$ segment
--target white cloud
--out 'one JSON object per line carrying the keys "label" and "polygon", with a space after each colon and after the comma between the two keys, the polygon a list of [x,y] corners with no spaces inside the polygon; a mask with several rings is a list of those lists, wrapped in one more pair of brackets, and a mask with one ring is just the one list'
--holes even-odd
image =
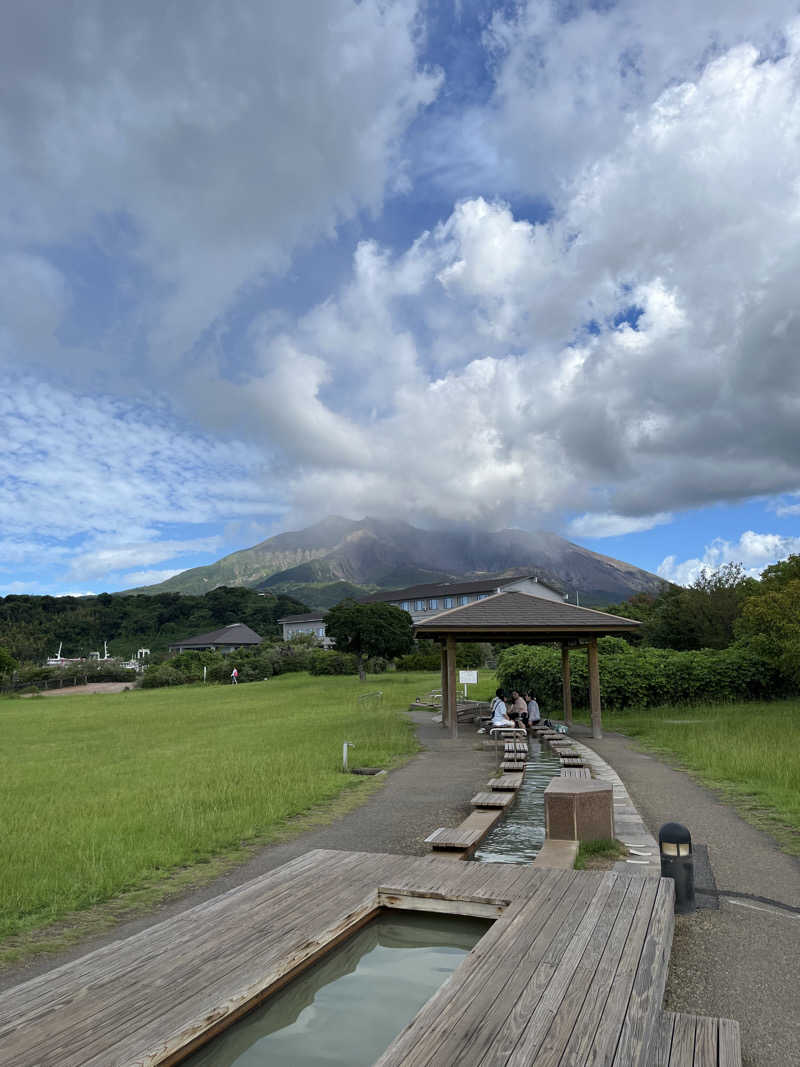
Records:
{"label": "white cloud", "polygon": [[148,585],[158,584],[180,573],[181,569],[170,569],[162,570],[153,569],[129,572],[124,575],[124,583],[126,587],[131,588]]}
{"label": "white cloud", "polygon": [[672,521],[673,516],[669,513],[662,513],[646,516],[628,516],[605,513],[587,513],[574,519],[569,523],[568,532],[571,536],[593,538],[612,537],[645,531]]}
{"label": "white cloud", "polygon": [[749,575],[757,578],[766,567],[792,554],[800,552],[800,537],[758,533],[746,530],[734,544],[722,538],[717,538],[706,547],[702,558],[693,558],[679,562],[675,555],[666,556],[656,571],[661,577],[684,586],[691,585],[704,571],[713,571],[730,562],[742,564]]}
{"label": "white cloud", "polygon": [[[218,536],[182,540],[157,539],[160,533],[154,529],[150,533],[152,539],[109,544],[107,539],[102,541],[98,540],[84,547],[83,551],[73,557],[67,574],[68,580],[81,581],[99,578],[111,572],[123,571],[132,566],[139,566],[166,561],[187,553],[213,553],[220,548],[221,540]],[[119,539],[118,533],[112,540]]]}
{"label": "white cloud", "polygon": [[111,1],[103,4],[5,7],[0,28],[0,63],[4,86],[0,146],[5,208],[0,234],[19,247],[79,241],[103,245],[126,259],[129,280],[144,269],[140,302],[129,329],[149,332],[156,364],[178,359],[247,286],[266,272],[287,268],[293,250],[334,232],[337,225],[363,211],[377,211],[402,161],[400,142],[407,125],[436,96],[441,75],[417,69],[415,1],[326,0],[323,17],[315,0],[273,0],[267,5],[246,0],[224,10],[209,0],[193,2],[191,15],[149,0],[131,5]]}

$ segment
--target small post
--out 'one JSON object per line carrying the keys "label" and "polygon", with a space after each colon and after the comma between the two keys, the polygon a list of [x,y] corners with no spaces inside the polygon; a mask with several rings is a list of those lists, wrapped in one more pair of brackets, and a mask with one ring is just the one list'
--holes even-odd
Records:
{"label": "small post", "polygon": [[355,747],[354,743],[349,742],[345,741],[343,744],[342,756],[343,770],[344,774],[349,772],[348,763],[348,751],[349,747]]}
{"label": "small post", "polygon": [[205,664],[203,667],[203,683],[206,684],[207,676],[207,667]]}
{"label": "small post", "polygon": [[446,640],[448,714],[449,730],[450,739],[456,739],[458,735],[457,720],[457,694],[456,671],[456,643],[454,635],[447,635]]}
{"label": "small post", "polygon": [[675,914],[692,914],[696,909],[694,882],[694,870],[691,837],[689,830],[680,823],[667,823],[662,826],[659,832],[659,847],[662,877],[673,879],[675,888]]}

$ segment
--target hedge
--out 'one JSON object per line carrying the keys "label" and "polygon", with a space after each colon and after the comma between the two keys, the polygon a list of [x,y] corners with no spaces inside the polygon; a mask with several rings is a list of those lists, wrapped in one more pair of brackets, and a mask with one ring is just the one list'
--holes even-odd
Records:
{"label": "hedge", "polygon": [[[611,710],[672,704],[765,699],[785,695],[778,670],[768,660],[750,648],[735,644],[724,650],[707,649],[682,652],[666,649],[634,647],[617,638],[603,638],[598,643],[602,706]],[[560,715],[562,704],[561,649],[553,646],[514,646],[500,653],[497,670],[498,683],[506,689],[529,690],[536,696],[544,715]],[[572,701],[575,708],[587,708],[589,703],[587,656],[585,650],[572,650],[570,654]]]}

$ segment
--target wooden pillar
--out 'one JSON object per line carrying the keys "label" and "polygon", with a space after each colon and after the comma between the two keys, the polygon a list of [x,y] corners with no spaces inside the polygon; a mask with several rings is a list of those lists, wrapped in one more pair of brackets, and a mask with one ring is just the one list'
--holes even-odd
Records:
{"label": "wooden pillar", "polygon": [[444,728],[447,723],[447,717],[449,713],[448,688],[448,676],[446,646],[446,642],[442,640],[440,645],[441,657],[441,709],[442,727]]}
{"label": "wooden pillar", "polygon": [[590,705],[592,728],[592,737],[598,739],[603,738],[601,707],[598,650],[597,637],[590,637],[588,644],[588,664],[590,699]]}
{"label": "wooden pillar", "polygon": [[563,713],[564,720],[567,725],[572,725],[571,677],[571,672],[569,654],[569,647],[567,643],[563,642],[561,647],[562,659],[562,679]]}
{"label": "wooden pillar", "polygon": [[456,642],[454,636],[448,635],[446,639],[447,679],[448,711],[448,720],[451,739],[455,739],[458,733],[457,722],[457,696],[456,673]]}

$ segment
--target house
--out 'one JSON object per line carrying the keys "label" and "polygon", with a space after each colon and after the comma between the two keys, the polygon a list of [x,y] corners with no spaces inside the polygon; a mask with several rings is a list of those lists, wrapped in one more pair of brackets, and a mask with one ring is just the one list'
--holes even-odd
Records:
{"label": "house", "polygon": [[[461,582],[418,585],[396,590],[382,591],[358,599],[358,603],[387,602],[408,612],[415,624],[429,619],[444,611],[463,606],[501,592],[521,592],[560,603],[564,602],[564,592],[533,574],[501,577],[490,577]],[[283,626],[284,641],[298,633],[309,633],[314,635],[327,647],[332,643],[325,635],[325,611],[300,615],[287,616],[278,620]]]}
{"label": "house", "polygon": [[326,611],[315,612],[285,616],[277,620],[282,626],[283,632],[283,640],[287,641],[296,636],[302,634],[314,636],[325,647],[329,647],[333,644],[332,640],[326,637],[324,619]]}
{"label": "house", "polygon": [[261,644],[263,638],[246,625],[241,623],[234,623],[212,632],[182,639],[169,645],[169,651],[174,652],[209,650],[230,653],[239,648],[255,646]]}

